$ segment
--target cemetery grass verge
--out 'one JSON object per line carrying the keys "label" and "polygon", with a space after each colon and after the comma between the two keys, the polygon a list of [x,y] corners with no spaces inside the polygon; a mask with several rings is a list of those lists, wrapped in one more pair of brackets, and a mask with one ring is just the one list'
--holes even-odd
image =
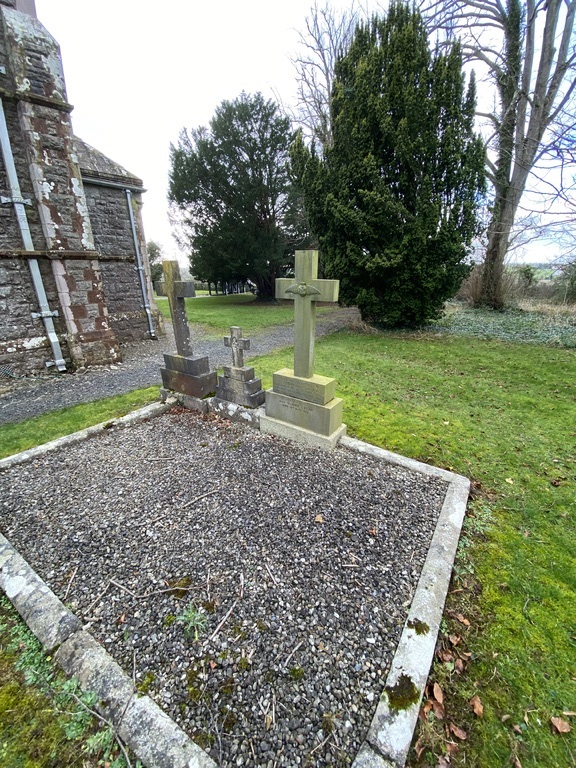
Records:
{"label": "cemetery grass verge", "polygon": [[[293,301],[279,302],[260,302],[252,293],[193,298],[185,300],[187,318],[190,323],[202,326],[210,338],[229,334],[230,326],[241,326],[246,337],[276,325],[286,325],[292,323],[294,318]],[[170,321],[168,299],[160,297],[155,300],[164,318]],[[331,308],[319,307],[317,312],[321,314]]]}
{"label": "cemetery grass verge", "polygon": [[0,426],[0,459],[9,456],[99,423],[121,417],[134,410],[159,400],[159,386],[153,386],[124,394],[62,409],[38,416],[23,422],[11,423]]}
{"label": "cemetery grass verge", "polygon": [[[58,768],[62,766],[93,768],[104,766],[111,768],[124,768],[128,765],[111,729],[95,720],[90,712],[95,703],[94,696],[82,693],[75,679],[68,680],[54,665],[6,598],[0,596],[0,764],[6,768]],[[139,761],[131,762],[133,766],[140,766]]]}
{"label": "cemetery grass verge", "polygon": [[[576,656],[576,627],[573,607],[576,603],[576,544],[574,516],[576,469],[576,357],[571,349],[423,333],[399,334],[339,332],[318,342],[316,370],[338,379],[337,395],[344,397],[344,417],[350,435],[398,453],[469,476],[473,487],[444,620],[439,652],[433,668],[410,766],[455,765],[477,767],[566,768],[575,764]],[[266,386],[270,386],[272,371],[291,364],[290,350],[253,361]],[[552,717],[573,725],[570,733],[558,733]]]}

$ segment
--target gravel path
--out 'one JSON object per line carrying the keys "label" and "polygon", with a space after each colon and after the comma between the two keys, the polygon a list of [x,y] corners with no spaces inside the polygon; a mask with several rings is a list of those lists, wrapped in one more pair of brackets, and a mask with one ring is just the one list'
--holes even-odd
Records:
{"label": "gravel path", "polygon": [[71,606],[124,669],[222,766],[349,766],[362,741],[380,695],[429,544],[446,489],[443,483],[338,447],[331,456],[212,417],[177,409],[159,418],[125,429],[111,429],[92,439],[0,473],[0,529],[63,601]]}
{"label": "gravel path", "polygon": [[[111,366],[93,367],[81,373],[69,374],[47,374],[33,378],[13,379],[0,376],[0,425],[20,421],[44,413],[70,406],[120,394],[144,387],[161,384],[159,369],[163,363],[163,353],[173,351],[174,342],[171,324],[165,323],[166,335],[157,340],[128,343],[122,347],[123,363]],[[273,327],[251,336],[251,348],[244,358],[262,355],[279,348],[293,345],[293,325]],[[216,368],[230,362],[230,350],[225,347],[222,340],[207,340],[203,331],[191,325],[195,355],[209,355],[211,365]],[[354,308],[336,308],[317,317],[317,336],[322,336],[353,325],[359,320],[359,312]]]}

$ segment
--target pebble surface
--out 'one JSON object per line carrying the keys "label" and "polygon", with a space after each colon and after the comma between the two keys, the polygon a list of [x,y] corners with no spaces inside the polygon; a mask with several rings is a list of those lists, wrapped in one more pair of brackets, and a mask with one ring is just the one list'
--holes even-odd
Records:
{"label": "pebble surface", "polygon": [[444,483],[339,447],[331,454],[292,444],[210,415],[205,416],[177,408],[161,417],[127,428],[114,428],[84,442],[0,473],[0,530],[60,598],[80,617],[93,635],[153,699],[222,766],[350,766],[371,722],[427,551],[446,490]]}

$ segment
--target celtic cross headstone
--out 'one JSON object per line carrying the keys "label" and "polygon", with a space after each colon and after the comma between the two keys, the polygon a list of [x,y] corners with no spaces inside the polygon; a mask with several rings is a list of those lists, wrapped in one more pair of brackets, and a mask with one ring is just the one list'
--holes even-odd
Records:
{"label": "celtic cross headstone", "polygon": [[333,449],[346,428],[342,423],[342,399],[335,397],[335,379],[314,374],[315,311],[317,301],[334,302],[338,301],[339,281],[318,279],[318,253],[314,251],[297,251],[295,257],[295,277],[276,279],[276,298],[294,300],[294,369],[281,369],[273,374],[273,388],[267,391],[265,412],[260,418],[260,427],[262,431],[287,437],[329,450]]}

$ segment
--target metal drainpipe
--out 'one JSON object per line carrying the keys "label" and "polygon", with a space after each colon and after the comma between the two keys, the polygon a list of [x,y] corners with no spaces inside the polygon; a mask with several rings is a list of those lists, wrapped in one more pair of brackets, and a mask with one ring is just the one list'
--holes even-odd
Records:
{"label": "metal drainpipe", "polygon": [[136,256],[137,266],[137,270],[140,282],[141,291],[148,322],[150,338],[156,338],[156,333],[154,327],[150,304],[149,304],[144,272],[135,223],[132,206],[132,194],[130,189],[125,189],[130,220]]}
{"label": "metal drainpipe", "polygon": [[[0,143],[11,194],[10,198],[0,197],[1,204],[13,204],[22,238],[25,250],[31,252],[35,251],[24,205],[31,204],[31,200],[24,200],[22,196],[10,142],[2,99],[0,97]],[[58,316],[58,310],[51,311],[48,302],[37,259],[28,259],[29,266],[35,291],[40,309],[39,313],[32,312],[33,319],[42,318],[49,341],[53,352],[54,360],[45,362],[47,367],[55,365],[59,371],[66,371],[66,364],[63,358],[59,341],[54,327],[53,318]]]}

